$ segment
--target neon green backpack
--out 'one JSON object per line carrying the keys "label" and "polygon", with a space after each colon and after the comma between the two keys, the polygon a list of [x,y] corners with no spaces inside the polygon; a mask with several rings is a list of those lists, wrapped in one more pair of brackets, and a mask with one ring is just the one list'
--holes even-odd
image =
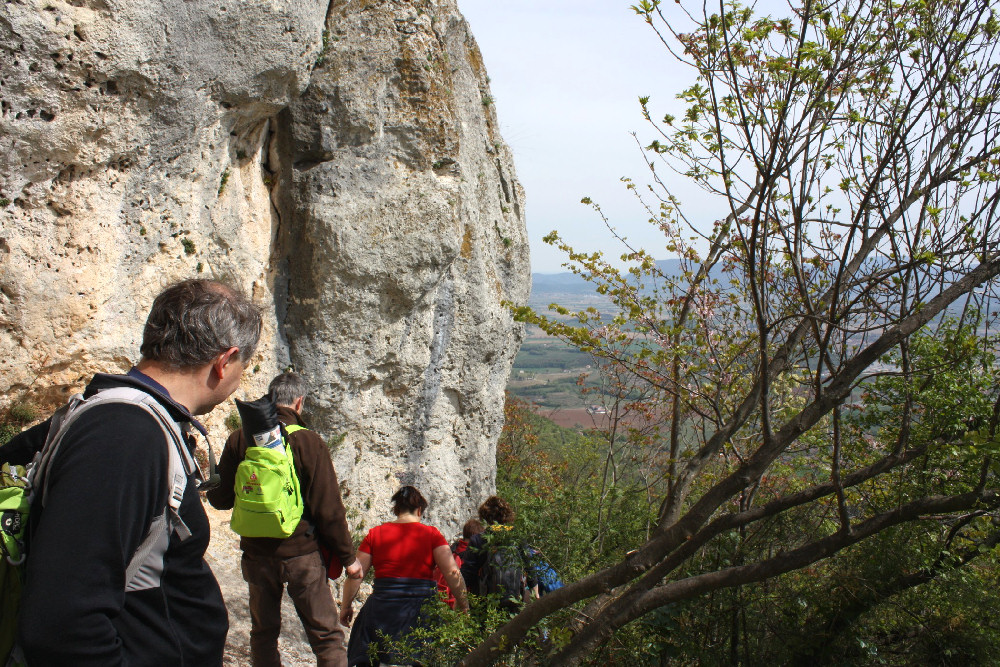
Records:
{"label": "neon green backpack", "polygon": [[[243,537],[260,537],[285,538],[291,535],[297,527],[303,512],[303,501],[289,441],[282,435],[280,447],[248,446],[244,460],[237,467],[235,478],[235,499],[231,521],[232,530]],[[304,428],[298,425],[285,426],[284,433],[291,434]]]}
{"label": "neon green backpack", "polygon": [[[10,620],[16,619],[23,582],[23,573],[21,567],[25,558],[24,530],[26,526],[30,504],[26,494],[27,478],[24,467],[18,466],[11,466],[5,463],[0,470],[0,611],[0,616],[5,619],[10,615]],[[16,622],[2,622],[0,626],[0,658],[9,656],[15,642]]]}

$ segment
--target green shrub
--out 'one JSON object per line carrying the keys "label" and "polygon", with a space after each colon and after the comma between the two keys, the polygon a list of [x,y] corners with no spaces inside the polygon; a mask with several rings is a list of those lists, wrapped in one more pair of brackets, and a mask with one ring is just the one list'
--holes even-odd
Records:
{"label": "green shrub", "polygon": [[8,422],[0,421],[0,446],[5,444],[22,430],[18,427]]}
{"label": "green shrub", "polygon": [[23,430],[27,425],[36,420],[38,416],[37,411],[34,407],[21,403],[15,403],[8,407],[0,420],[0,445],[6,444],[12,438]]}
{"label": "green shrub", "polygon": [[[510,618],[510,614],[500,609],[496,599],[470,595],[470,613],[450,609],[444,602],[437,598],[426,603],[421,609],[420,618],[421,625],[413,630],[406,638],[396,641],[384,636],[369,645],[369,654],[373,664],[377,664],[377,653],[380,649],[394,652],[404,657],[406,663],[417,662],[428,665],[455,665],[486,637],[491,634]],[[520,647],[504,657],[497,665],[514,665],[531,664],[525,659],[531,649],[538,650],[534,643],[529,647],[527,641],[524,647]]]}
{"label": "green shrub", "polygon": [[223,172],[221,176],[220,183],[217,194],[220,196],[222,195],[225,189],[229,179],[230,175],[230,171],[227,167]]}
{"label": "green shrub", "polygon": [[37,418],[37,411],[31,406],[24,404],[14,404],[9,407],[7,411],[6,420],[17,425],[23,426],[33,421]]}
{"label": "green shrub", "polygon": [[235,431],[241,427],[241,419],[238,412],[234,410],[229,413],[225,420],[224,424],[229,431]]}

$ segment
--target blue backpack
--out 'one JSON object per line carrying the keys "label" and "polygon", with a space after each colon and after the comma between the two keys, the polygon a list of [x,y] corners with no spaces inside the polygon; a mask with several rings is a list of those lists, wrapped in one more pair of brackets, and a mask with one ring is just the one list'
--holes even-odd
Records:
{"label": "blue backpack", "polygon": [[529,555],[531,559],[531,568],[539,589],[539,595],[543,596],[553,591],[563,587],[564,585],[554,568],[542,557],[541,552],[536,549],[529,549]]}

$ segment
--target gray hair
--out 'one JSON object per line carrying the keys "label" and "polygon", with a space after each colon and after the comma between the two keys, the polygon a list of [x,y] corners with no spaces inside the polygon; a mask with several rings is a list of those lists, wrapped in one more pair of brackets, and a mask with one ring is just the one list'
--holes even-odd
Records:
{"label": "gray hair", "polygon": [[286,372],[274,378],[271,382],[268,389],[268,393],[272,400],[276,405],[291,406],[297,398],[306,396],[308,388],[305,379],[299,374],[292,372]]}
{"label": "gray hair", "polygon": [[232,347],[237,347],[240,360],[245,364],[249,362],[258,344],[262,327],[261,311],[238,290],[220,282],[202,279],[191,279],[172,284],[158,295],[154,301],[145,324],[140,350],[144,359],[156,361],[178,369],[197,367],[212,362],[216,356]]}

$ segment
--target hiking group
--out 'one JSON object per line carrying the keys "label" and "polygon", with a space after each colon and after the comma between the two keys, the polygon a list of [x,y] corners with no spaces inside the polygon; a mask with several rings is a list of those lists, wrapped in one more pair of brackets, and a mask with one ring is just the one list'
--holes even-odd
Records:
{"label": "hiking group", "polygon": [[[458,610],[469,610],[467,593],[496,594],[508,610],[550,585],[547,566],[527,546],[502,543],[515,517],[509,503],[493,495],[464,526],[462,539],[450,546],[439,530],[420,521],[429,503],[417,488],[405,485],[392,496],[394,520],[371,529],[355,551],[329,449],[300,415],[308,391],[303,377],[287,372],[272,380],[267,395],[254,402],[236,401],[242,427],[230,435],[216,468],[211,446],[209,475],[195,462],[195,431],[208,435],[198,419],[235,392],[258,343],[262,325],[261,312],[238,290],[212,280],[186,280],[167,287],[153,302],[143,332],[140,361],[125,375],[96,374],[85,390],[47,420],[19,434],[0,448],[3,476],[0,485],[0,605],[0,664],[17,665],[131,666],[222,665],[229,620],[219,585],[205,559],[211,529],[198,491],[217,509],[233,509],[231,527],[241,535],[241,570],[249,591],[251,662],[256,667],[281,665],[278,649],[281,598],[286,587],[319,665],[365,665],[408,661],[379,642],[383,636],[399,641],[420,624],[421,606],[439,594]],[[355,620],[352,606],[368,569],[374,569],[374,588]],[[347,573],[339,611],[328,581]],[[346,647],[344,627],[354,625]]]}

